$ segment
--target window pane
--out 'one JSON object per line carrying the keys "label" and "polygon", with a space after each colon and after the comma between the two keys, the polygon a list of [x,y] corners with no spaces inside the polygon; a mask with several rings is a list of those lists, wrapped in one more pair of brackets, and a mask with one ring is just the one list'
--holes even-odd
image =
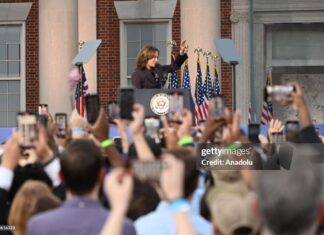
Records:
{"label": "window pane", "polygon": [[166,46],[167,46],[165,41],[163,42],[156,42],[155,41],[154,46],[159,49],[160,53],[160,57],[166,57]]}
{"label": "window pane", "polygon": [[5,94],[0,94],[0,111],[6,111],[7,109],[7,95]]}
{"label": "window pane", "polygon": [[167,64],[166,63],[166,57],[160,57],[158,62],[163,65]]}
{"label": "window pane", "polygon": [[154,40],[165,40],[167,36],[167,29],[166,24],[156,24],[153,28]]}
{"label": "window pane", "polygon": [[20,92],[20,81],[8,81],[9,89],[8,88],[9,93],[14,93],[19,94]]}
{"label": "window pane", "polygon": [[0,94],[6,94],[8,90],[7,87],[8,84],[7,81],[1,81],[0,79]]}
{"label": "window pane", "polygon": [[141,40],[144,41],[151,41],[149,42],[153,41],[153,25],[149,24],[143,24],[141,28]]}
{"label": "window pane", "polygon": [[7,127],[7,112],[1,112],[0,110],[0,127]]}
{"label": "window pane", "polygon": [[20,63],[19,61],[17,62],[8,62],[9,66],[9,72],[8,76],[11,77],[16,77],[20,76]]}
{"label": "window pane", "polygon": [[271,27],[272,33],[273,59],[283,59],[306,60],[324,60],[324,28],[322,24],[278,24]]}
{"label": "window pane", "polygon": [[5,61],[0,61],[0,77],[7,77],[8,75],[7,66],[7,62]]}
{"label": "window pane", "polygon": [[7,60],[7,45],[1,44],[0,45],[0,60]]}
{"label": "window pane", "polygon": [[1,26],[0,29],[0,43],[6,43],[6,27],[5,26]]}
{"label": "window pane", "polygon": [[140,44],[137,42],[129,42],[127,46],[127,52],[128,58],[136,58],[141,48],[140,49]]}
{"label": "window pane", "polygon": [[13,127],[17,126],[16,115],[17,115],[17,111],[13,111],[15,112],[8,112],[8,127]]}
{"label": "window pane", "polygon": [[20,60],[20,45],[18,44],[10,44],[12,45],[8,45],[9,54],[8,55],[8,59],[11,60]]}
{"label": "window pane", "polygon": [[9,26],[4,28],[8,29],[7,30],[6,37],[6,42],[9,43],[20,43],[20,27],[18,26]]}
{"label": "window pane", "polygon": [[136,59],[128,59],[127,62],[127,75],[130,76],[133,72],[135,69],[135,63]]}
{"label": "window pane", "polygon": [[127,27],[127,40],[130,41],[140,41],[140,34],[139,25],[135,24],[128,24]]}
{"label": "window pane", "polygon": [[19,94],[9,94],[8,97],[8,109],[9,111],[13,111],[18,112],[16,111],[20,110],[20,99]]}

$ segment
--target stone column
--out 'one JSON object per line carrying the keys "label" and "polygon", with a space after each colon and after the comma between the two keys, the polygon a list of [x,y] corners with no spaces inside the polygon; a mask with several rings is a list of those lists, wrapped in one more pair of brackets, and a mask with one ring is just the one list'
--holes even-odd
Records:
{"label": "stone column", "polygon": [[72,105],[74,101],[74,95],[69,91],[68,82],[68,75],[71,69],[73,68],[72,61],[78,50],[78,0],[41,0],[39,3],[39,23],[40,47],[39,52],[40,96],[40,102],[45,103],[49,105],[49,111],[53,114],[60,112],[70,113],[72,109]]}
{"label": "stone column", "polygon": [[[197,69],[196,63],[197,59],[197,55],[194,52],[195,48],[200,47],[206,50],[210,51],[214,54],[218,53],[217,52],[215,44],[215,40],[220,37],[220,0],[203,0],[199,1],[195,0],[181,0],[181,38],[182,40],[186,39],[189,46],[189,50],[188,54],[189,58],[189,67],[191,80],[192,94],[194,94],[196,73]],[[206,73],[206,59],[201,56],[201,63],[203,78],[205,77]],[[212,60],[210,60],[210,64],[211,76],[214,77],[214,65]],[[218,72],[220,75],[220,63],[218,66]]]}
{"label": "stone column", "polygon": [[250,48],[249,44],[250,36],[249,23],[248,0],[234,0],[233,5],[233,11],[231,16],[231,20],[233,24],[233,29],[232,36],[236,47],[241,57],[241,63],[236,68],[236,94],[234,94],[236,97],[236,109],[240,110],[242,115],[241,120],[242,125],[247,123],[247,120],[251,94],[250,91],[251,74],[250,63]]}
{"label": "stone column", "polygon": [[[79,0],[78,4],[79,10],[79,15],[78,19],[79,25],[79,40],[87,41],[92,40],[97,38],[96,23],[96,0]],[[95,53],[87,64],[84,65],[85,70],[89,89],[89,93],[97,93],[97,57]]]}

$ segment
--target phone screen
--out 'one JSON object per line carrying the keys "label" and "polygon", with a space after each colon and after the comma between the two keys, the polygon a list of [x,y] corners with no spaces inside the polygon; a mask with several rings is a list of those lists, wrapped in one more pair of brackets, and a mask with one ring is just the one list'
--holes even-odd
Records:
{"label": "phone screen", "polygon": [[299,130],[299,122],[297,121],[287,121],[285,125],[286,132],[298,132]]}
{"label": "phone screen", "polygon": [[159,180],[162,171],[166,166],[166,164],[164,162],[160,161],[134,161],[131,163],[135,177],[142,181],[147,180],[155,180],[153,181]]}
{"label": "phone screen", "polygon": [[217,117],[224,117],[224,102],[222,97],[220,96],[215,96],[217,97],[213,98],[211,103],[212,105],[213,114]]}
{"label": "phone screen", "polygon": [[99,115],[100,107],[99,100],[99,96],[97,95],[89,95],[85,97],[86,111],[87,115],[87,119],[90,124],[94,124],[96,121]]}
{"label": "phone screen", "polygon": [[38,115],[37,117],[37,121],[45,128],[47,128],[48,120],[48,116],[46,115]]}
{"label": "phone screen", "polygon": [[56,113],[55,115],[55,119],[56,127],[57,127],[59,132],[58,135],[60,137],[65,137],[66,133],[67,123],[67,114],[65,113]]}
{"label": "phone screen", "polygon": [[148,117],[150,118],[145,118],[144,122],[145,128],[145,135],[150,136],[158,136],[158,132],[160,127],[160,120],[158,118],[152,117]]}
{"label": "phone screen", "polygon": [[38,138],[38,134],[37,127],[36,125],[37,121],[36,115],[31,114],[27,113],[19,113],[17,116],[18,129],[19,137],[19,146],[22,148],[29,148],[33,147]]}
{"label": "phone screen", "polygon": [[258,124],[249,124],[248,127],[248,135],[250,140],[254,143],[259,143],[259,139],[258,137],[260,133],[260,125]]}
{"label": "phone screen", "polygon": [[272,139],[273,143],[278,144],[280,144],[284,142],[283,136],[283,132],[275,132],[273,133],[272,134]]}
{"label": "phone screen", "polygon": [[134,102],[134,90],[131,88],[124,88],[120,89],[120,118],[122,119],[131,120],[133,119],[132,114]]}
{"label": "phone screen", "polygon": [[109,121],[110,123],[114,123],[113,120],[115,119],[119,119],[120,117],[120,108],[117,102],[115,101],[111,101],[109,102],[108,103],[108,115]]}
{"label": "phone screen", "polygon": [[182,93],[178,92],[175,92],[169,95],[169,104],[168,121],[171,122],[178,123],[182,123],[181,112],[183,110],[184,106],[184,97]]}
{"label": "phone screen", "polygon": [[48,105],[46,104],[39,104],[38,107],[38,114],[41,115],[47,115],[48,113]]}

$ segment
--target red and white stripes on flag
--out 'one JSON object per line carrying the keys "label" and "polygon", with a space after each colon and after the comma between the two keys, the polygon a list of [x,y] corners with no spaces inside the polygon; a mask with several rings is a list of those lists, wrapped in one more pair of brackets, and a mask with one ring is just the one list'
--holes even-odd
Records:
{"label": "red and white stripes on flag", "polygon": [[263,105],[261,116],[261,123],[259,124],[264,125],[268,125],[273,117],[271,111],[270,111],[268,103],[265,101],[264,100]]}
{"label": "red and white stripes on flag", "polygon": [[88,93],[88,86],[84,68],[83,65],[80,65],[79,70],[79,74],[80,78],[75,91],[75,107],[78,111],[81,116],[84,117],[85,115],[85,97]]}
{"label": "red and white stripes on flag", "polygon": [[248,119],[247,120],[249,125],[251,122],[252,110],[251,103],[250,101],[249,105],[248,114]]}
{"label": "red and white stripes on flag", "polygon": [[[263,125],[268,125],[273,117],[273,112],[272,103],[267,100],[265,96],[264,100],[261,115],[261,120],[260,124]],[[268,73],[266,81],[266,86],[271,86],[272,84],[272,79],[271,68],[269,68],[268,71]]]}
{"label": "red and white stripes on flag", "polygon": [[199,60],[199,56],[198,58],[197,63],[197,74],[196,81],[195,98],[194,103],[195,101],[195,123],[197,124],[201,121],[206,120],[208,116],[208,107],[207,90],[207,86],[204,87],[204,85],[202,79],[202,75],[201,68]]}

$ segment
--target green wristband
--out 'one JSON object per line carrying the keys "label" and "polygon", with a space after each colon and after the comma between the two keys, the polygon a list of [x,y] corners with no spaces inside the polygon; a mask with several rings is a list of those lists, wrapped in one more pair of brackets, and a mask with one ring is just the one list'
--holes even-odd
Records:
{"label": "green wristband", "polygon": [[107,139],[103,141],[100,146],[102,148],[107,148],[113,144],[115,142],[111,139]]}
{"label": "green wristband", "polygon": [[231,144],[229,145],[228,146],[227,148],[233,151],[239,148],[240,146],[241,148],[242,142],[238,141],[236,141]]}
{"label": "green wristband", "polygon": [[179,140],[177,144],[179,147],[189,144],[192,144],[193,142],[193,137],[189,136],[185,137],[184,137]]}

